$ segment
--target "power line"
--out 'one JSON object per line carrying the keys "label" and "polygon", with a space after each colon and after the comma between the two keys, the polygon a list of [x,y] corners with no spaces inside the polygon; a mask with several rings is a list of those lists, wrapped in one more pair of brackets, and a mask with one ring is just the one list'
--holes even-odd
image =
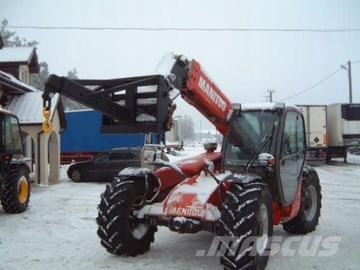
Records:
{"label": "power line", "polygon": [[[66,26],[7,26],[8,28],[19,29],[51,30],[75,30],[98,31],[108,30],[121,31],[202,31],[225,32],[313,32],[326,33],[349,32],[360,32],[359,28],[332,29],[281,29],[249,28],[157,28],[151,27],[147,28],[141,27],[88,27]],[[305,92],[310,90],[320,84],[334,75],[341,70],[341,67],[317,83],[310,87],[298,93],[283,99],[280,99],[283,101],[297,96]],[[352,62],[352,64],[360,63],[360,60]]]}
{"label": "power line", "polygon": [[[339,71],[346,65],[344,64],[345,65],[341,65],[340,68],[335,71],[317,83],[312,86],[297,93],[293,95],[286,98],[280,100],[282,101],[295,97],[309,90],[310,90],[320,84],[334,75]],[[351,61],[351,64],[356,64],[360,63],[360,60],[356,60],[358,61]]]}
{"label": "power line", "polygon": [[295,97],[307,91],[308,91],[317,86],[331,77],[341,70],[342,69],[341,67],[339,68],[335,71],[317,83],[308,88],[304,89],[304,90],[297,93],[293,95],[286,98],[280,100],[282,101]]}
{"label": "power line", "polygon": [[17,29],[24,29],[47,30],[75,30],[98,31],[108,30],[119,31],[201,31],[224,32],[316,32],[325,33],[348,32],[360,32],[360,28],[331,29],[280,29],[252,28],[184,28],[168,27],[170,28],[156,27],[90,27],[68,26],[24,26],[20,25],[20,26],[13,25],[11,26],[7,26],[8,28]]}

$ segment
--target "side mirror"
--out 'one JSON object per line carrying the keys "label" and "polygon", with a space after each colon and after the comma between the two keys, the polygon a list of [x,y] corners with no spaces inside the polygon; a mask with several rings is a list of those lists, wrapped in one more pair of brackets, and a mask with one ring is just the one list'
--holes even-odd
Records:
{"label": "side mirror", "polygon": [[156,159],[156,152],[154,151],[146,150],[144,153],[144,158],[146,163],[151,163],[155,161]]}
{"label": "side mirror", "polygon": [[275,157],[274,159],[273,155],[266,153],[260,153],[258,157],[258,162],[260,166],[262,166],[270,168],[274,167],[275,163]]}
{"label": "side mirror", "polygon": [[164,161],[163,159],[162,161],[162,147],[158,145],[145,145],[144,153],[143,157],[146,164],[153,165],[163,165]]}

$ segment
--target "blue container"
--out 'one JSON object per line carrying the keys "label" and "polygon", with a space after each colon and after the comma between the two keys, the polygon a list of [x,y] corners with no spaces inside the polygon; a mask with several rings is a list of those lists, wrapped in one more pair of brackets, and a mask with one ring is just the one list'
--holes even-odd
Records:
{"label": "blue container", "polygon": [[[67,123],[67,127],[61,136],[61,152],[64,153],[91,152],[98,152],[113,148],[122,147],[141,147],[144,145],[146,138],[146,134],[102,134],[100,133],[102,118],[102,114],[93,110],[80,110],[78,111],[71,111],[65,112]],[[157,134],[152,134],[151,139],[145,142],[147,143],[160,143],[161,136]]]}

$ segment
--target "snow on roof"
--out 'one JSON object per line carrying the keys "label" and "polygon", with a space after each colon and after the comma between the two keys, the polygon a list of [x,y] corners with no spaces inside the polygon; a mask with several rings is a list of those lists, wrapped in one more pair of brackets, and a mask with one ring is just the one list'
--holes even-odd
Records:
{"label": "snow on roof", "polygon": [[1,49],[0,54],[0,62],[30,62],[32,56],[34,52],[34,48],[32,47],[5,47]]}
{"label": "snow on roof", "polygon": [[241,110],[245,111],[248,110],[275,110],[278,108],[283,108],[285,107],[285,103],[278,102],[272,103],[268,103],[263,102],[265,103],[242,103],[241,106]]}
{"label": "snow on roof", "polygon": [[64,112],[69,113],[78,113],[90,111],[96,111],[92,109],[80,109],[78,110],[67,110]]}
{"label": "snow on roof", "polygon": [[301,110],[296,106],[288,103],[280,102],[274,102],[272,103],[266,102],[262,103],[242,103],[241,106],[241,110],[244,111],[248,111],[255,110],[253,111],[262,110],[274,110],[288,108],[292,108],[296,110]]}
{"label": "snow on roof", "polygon": [[6,73],[0,70],[0,77],[4,79],[9,80],[15,79],[16,81],[15,77],[8,73]]}
{"label": "snow on roof", "polygon": [[12,75],[8,73],[6,73],[0,70],[0,81],[6,81],[12,84],[12,85],[19,86],[24,90],[28,92],[39,92],[41,91],[17,79]]}
{"label": "snow on roof", "polygon": [[[21,124],[39,124],[43,123],[44,119],[42,109],[43,109],[43,105],[42,92],[31,92],[20,95],[13,96],[11,100],[5,108],[10,111],[18,117]],[[60,97],[59,94],[54,94],[56,95],[52,98],[51,111],[51,115],[54,116],[54,112],[57,106]]]}

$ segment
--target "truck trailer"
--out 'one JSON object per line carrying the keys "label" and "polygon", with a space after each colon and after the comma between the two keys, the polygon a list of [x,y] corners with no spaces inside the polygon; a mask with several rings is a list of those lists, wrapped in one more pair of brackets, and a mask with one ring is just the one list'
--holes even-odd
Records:
{"label": "truck trailer", "polygon": [[336,103],[327,106],[328,148],[327,157],[327,161],[330,161],[332,158],[343,157],[346,163],[348,148],[352,146],[360,146],[360,103],[350,103],[344,104]]}
{"label": "truck trailer", "polygon": [[307,160],[311,163],[320,161],[321,162],[329,161],[333,158],[343,158],[346,163],[348,148],[354,146],[360,146],[360,103],[336,103],[328,105],[296,105],[302,110],[305,120],[307,147]]}
{"label": "truck trailer", "polygon": [[307,161],[311,163],[314,162],[325,162],[327,155],[327,150],[328,146],[327,141],[327,105],[298,105],[304,116],[305,124],[306,135],[307,149]]}

